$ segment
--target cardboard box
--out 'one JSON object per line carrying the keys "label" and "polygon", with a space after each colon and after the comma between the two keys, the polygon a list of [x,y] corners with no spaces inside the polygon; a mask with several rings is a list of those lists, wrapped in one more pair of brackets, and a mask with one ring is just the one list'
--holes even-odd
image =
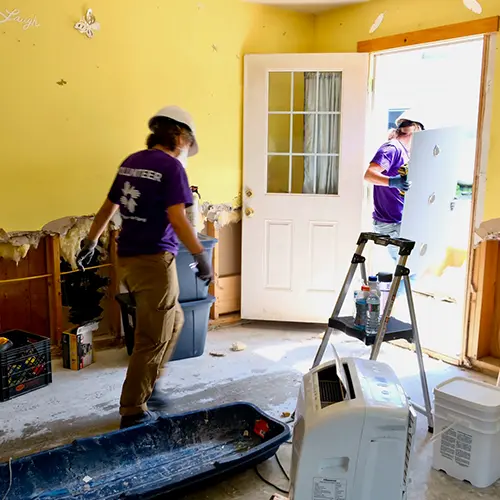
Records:
{"label": "cardboard box", "polygon": [[88,366],[94,362],[93,339],[93,332],[97,330],[99,325],[97,321],[75,328],[68,332],[63,332],[62,340],[63,360],[63,366],[68,369],[75,370],[79,370]]}

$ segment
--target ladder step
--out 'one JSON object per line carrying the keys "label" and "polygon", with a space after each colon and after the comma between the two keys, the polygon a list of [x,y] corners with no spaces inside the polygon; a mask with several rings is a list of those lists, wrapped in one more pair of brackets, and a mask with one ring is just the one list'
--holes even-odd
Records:
{"label": "ladder step", "polygon": [[[369,346],[373,345],[375,341],[375,336],[367,336],[364,330],[361,330],[355,327],[353,317],[349,316],[350,317],[330,318],[329,321],[329,327],[333,329],[341,331],[349,336],[357,339]],[[411,344],[413,341],[413,332],[412,325],[401,321],[395,318],[390,318],[387,330],[384,337],[384,342],[399,340],[405,340]]]}

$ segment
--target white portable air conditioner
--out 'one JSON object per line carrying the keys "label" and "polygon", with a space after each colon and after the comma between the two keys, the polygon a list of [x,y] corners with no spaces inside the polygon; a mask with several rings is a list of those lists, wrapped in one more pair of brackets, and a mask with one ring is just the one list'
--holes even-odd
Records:
{"label": "white portable air conditioner", "polygon": [[409,463],[416,423],[416,416],[398,379],[390,367],[380,362],[351,358],[346,358],[321,365],[304,376],[297,407],[293,441],[290,500],[405,500],[407,490]]}

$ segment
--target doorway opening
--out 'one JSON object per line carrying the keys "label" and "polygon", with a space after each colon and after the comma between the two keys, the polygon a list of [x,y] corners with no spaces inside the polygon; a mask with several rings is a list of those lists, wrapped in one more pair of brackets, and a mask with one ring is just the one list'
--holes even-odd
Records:
{"label": "doorway opening", "polygon": [[[413,258],[418,271],[412,284],[420,337],[424,349],[449,359],[458,359],[462,356],[464,328],[464,314],[466,302],[468,254],[471,229],[472,200],[480,94],[482,81],[483,47],[484,41],[481,37],[375,54],[373,58],[373,83],[371,126],[368,146],[372,156],[381,145],[389,140],[391,132],[396,126],[396,121],[403,113],[412,114],[412,120],[422,121],[424,126],[428,141],[414,139],[411,154],[410,170],[412,163],[423,169],[417,176],[420,186],[413,185],[406,197],[401,236],[417,241],[432,241],[433,252],[420,262]],[[435,143],[433,155],[440,153],[440,143],[454,144],[450,137],[455,137],[461,153],[449,156],[453,161],[442,160],[439,168],[446,169],[446,175],[437,175],[430,165],[432,161],[425,161],[423,148]],[[386,249],[380,249],[372,256],[373,272],[395,266]],[[434,203],[437,193],[450,199],[432,209],[439,212],[435,219],[426,219],[420,216],[429,208],[423,205]],[[395,304],[393,315],[404,321],[410,320],[406,299],[402,296]],[[370,199],[367,204],[365,227],[371,227],[373,204]],[[417,245],[413,253],[424,255],[427,250],[426,245]],[[419,202],[412,190],[419,191]]]}

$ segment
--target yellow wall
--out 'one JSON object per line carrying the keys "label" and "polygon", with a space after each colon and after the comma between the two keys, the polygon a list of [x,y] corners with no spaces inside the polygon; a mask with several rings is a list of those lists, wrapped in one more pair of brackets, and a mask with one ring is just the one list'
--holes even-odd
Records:
{"label": "yellow wall", "polygon": [[[128,0],[87,3],[74,0],[59,2],[0,0],[0,12],[20,8],[22,17],[36,16],[39,26],[24,30],[21,24],[12,22],[0,24],[0,60],[2,64],[0,79],[0,227],[9,230],[36,229],[54,218],[95,212],[102,202],[118,165],[126,155],[142,147],[147,133],[146,120],[160,107],[167,104],[180,104],[193,114],[197,124],[201,155],[190,161],[188,172],[191,183],[199,186],[203,198],[212,202],[230,202],[238,195],[241,182],[243,53],[306,52],[312,50],[314,41],[314,17],[245,3],[238,0],[193,0],[144,2]],[[72,25],[81,17],[85,3],[92,8],[102,28],[91,41],[74,30]]]}
{"label": "yellow wall", "polygon": [[[250,4],[237,0],[184,0],[177,2],[142,2],[130,0],[89,3],[102,27],[91,41],[72,28],[83,13],[84,3],[71,0],[54,5],[33,0],[0,0],[0,12],[20,8],[22,17],[36,16],[39,26],[25,30],[16,22],[0,23],[0,59],[3,63],[0,78],[0,227],[9,230],[35,229],[55,218],[94,212],[102,202],[117,167],[126,155],[142,147],[147,133],[146,123],[150,115],[165,104],[175,103],[187,108],[196,118],[201,154],[190,161],[188,172],[192,184],[199,185],[203,198],[212,202],[230,202],[239,194],[241,182],[243,54],[283,52],[354,52],[359,40],[477,19],[459,0],[420,0],[414,3],[395,0],[376,0],[322,14],[318,18]],[[489,163],[485,218],[499,217],[500,170],[494,167],[500,160],[500,100],[500,74],[494,83],[493,126]],[[497,0],[482,0],[483,16],[500,15],[500,6]],[[370,27],[381,12],[386,12],[385,20],[373,36],[369,34]]]}
{"label": "yellow wall", "polygon": [[[370,2],[343,8],[320,15],[316,22],[315,41],[315,50],[319,52],[356,52],[358,41],[467,21],[485,17],[500,15],[500,5],[498,0],[480,0],[484,11],[480,17],[464,7],[461,0],[426,0],[412,1],[390,0],[371,0]],[[497,48],[496,64],[496,76],[494,81],[492,129],[487,181],[484,220],[500,216],[500,203],[498,194],[500,190],[500,134],[500,53]],[[371,27],[381,12],[385,12],[385,18],[379,29],[372,35],[368,34]],[[452,90],[453,82],[449,82]]]}

